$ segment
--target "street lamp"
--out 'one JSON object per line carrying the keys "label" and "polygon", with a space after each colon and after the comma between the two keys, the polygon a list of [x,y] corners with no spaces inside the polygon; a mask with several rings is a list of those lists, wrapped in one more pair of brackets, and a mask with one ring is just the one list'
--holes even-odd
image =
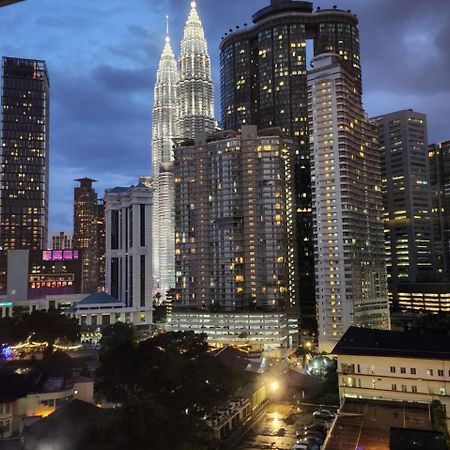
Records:
{"label": "street lamp", "polygon": [[277,392],[279,390],[280,386],[278,381],[275,380],[271,382],[269,386],[270,386],[270,388],[273,392]]}

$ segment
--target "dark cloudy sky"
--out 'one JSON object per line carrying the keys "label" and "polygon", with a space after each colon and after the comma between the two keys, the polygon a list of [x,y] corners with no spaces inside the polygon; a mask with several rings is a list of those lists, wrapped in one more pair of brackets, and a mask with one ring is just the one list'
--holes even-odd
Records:
{"label": "dark cloudy sky", "polygon": [[[27,0],[20,4],[0,9],[0,52],[4,55],[47,60],[51,81],[51,192],[50,227],[52,231],[72,229],[73,178],[88,176],[98,179],[97,190],[101,192],[108,187],[133,184],[138,176],[150,173],[151,107],[156,68],[163,44],[166,14],[170,14],[174,50],[178,54],[183,25],[189,9],[189,0]],[[428,115],[429,142],[450,139],[450,0],[334,0],[315,3],[323,8],[337,4],[339,8],[351,9],[359,15],[360,23],[365,108],[370,116],[407,108],[413,108]],[[230,28],[251,21],[251,14],[268,4],[268,0],[198,0],[198,9],[204,24],[211,54],[216,92],[216,114],[219,119],[219,44],[221,36]]]}

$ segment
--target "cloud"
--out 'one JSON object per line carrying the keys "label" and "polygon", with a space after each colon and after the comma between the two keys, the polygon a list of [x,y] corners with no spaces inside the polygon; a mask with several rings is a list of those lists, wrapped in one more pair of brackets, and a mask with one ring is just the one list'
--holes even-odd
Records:
{"label": "cloud", "polygon": [[[99,179],[98,190],[117,185],[134,183],[139,175],[150,172],[150,149],[151,115],[154,82],[165,31],[165,15],[170,14],[172,45],[177,56],[184,24],[189,10],[189,0],[150,0],[81,2],[77,0],[31,0],[1,10],[0,45],[2,54],[47,59],[51,81],[51,229],[66,227],[72,222],[73,179],[87,175]],[[406,1],[383,0],[343,0],[336,3],[343,9],[352,9],[360,18],[360,28],[365,106],[370,116],[411,107],[428,115],[430,141],[450,139],[449,118],[450,114],[450,56],[450,8],[446,7],[447,0],[411,0]],[[269,0],[199,0],[198,8],[207,36],[215,84],[216,114],[220,120],[219,47],[221,36],[236,25],[251,24],[252,13],[269,4]],[[323,8],[335,5],[336,0],[328,0],[315,3]]]}

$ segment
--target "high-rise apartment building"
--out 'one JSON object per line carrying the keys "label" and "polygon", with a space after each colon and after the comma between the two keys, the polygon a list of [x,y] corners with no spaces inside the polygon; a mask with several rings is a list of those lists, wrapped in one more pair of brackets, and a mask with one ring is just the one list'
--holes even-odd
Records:
{"label": "high-rise apartment building", "polygon": [[213,86],[211,76],[211,64],[203,27],[196,8],[196,2],[192,1],[191,10],[185,25],[183,38],[181,44],[181,52],[179,60],[179,72],[180,76],[179,89],[179,124],[181,137],[187,139],[194,139],[198,133],[207,132],[213,132],[215,128]]}
{"label": "high-rise apartment building", "polygon": [[50,88],[47,67],[45,61],[7,57],[3,57],[2,78],[2,129],[0,155],[0,248],[5,250],[20,249],[43,249],[47,248],[48,226],[49,155],[49,102]]}
{"label": "high-rise apartment building", "polygon": [[153,191],[141,183],[136,186],[126,187],[118,187],[106,190],[105,195],[106,227],[106,291],[112,296],[128,307],[141,308],[147,308],[152,305],[152,229],[151,224]]}
{"label": "high-rise apartment building", "polygon": [[306,52],[308,39],[313,41],[315,55],[330,52],[337,53],[355,81],[355,89],[361,93],[361,79],[358,20],[352,12],[335,9],[318,9],[313,12],[313,3],[290,0],[271,0],[271,4],[253,15],[253,26],[232,31],[221,42],[221,108],[223,129],[239,130],[244,124],[254,124],[259,128],[280,127],[284,134],[294,140],[292,150],[294,161],[295,195],[293,210],[296,217],[298,263],[297,272],[299,283],[299,305],[303,328],[315,329],[314,261],[313,256],[311,186],[310,178],[308,109],[307,94],[307,63]]}
{"label": "high-rise apartment building", "polygon": [[152,227],[153,231],[153,262],[154,292],[159,293],[164,297],[169,289],[175,287],[174,261],[175,257],[174,248],[175,240],[174,217],[173,153],[174,139],[179,138],[179,74],[176,59],[171,47],[169,36],[166,36],[166,42],[161,57],[155,85],[152,121],[152,139],[153,205]]}
{"label": "high-rise apartment building", "polygon": [[97,194],[92,185],[96,180],[87,177],[75,180],[79,182],[79,186],[74,189],[74,228],[73,243],[75,248],[81,250],[82,262],[82,278],[83,282],[82,287],[83,293],[89,293],[96,292],[99,288],[98,225],[98,201]]}
{"label": "high-rise apartment building", "polygon": [[446,141],[430,145],[428,152],[430,175],[431,205],[431,217],[432,217],[435,270],[439,274],[442,281],[450,281],[450,141]]}
{"label": "high-rise apartment building", "polygon": [[198,135],[195,143],[176,146],[174,173],[175,177],[176,259],[176,290],[174,304],[175,309],[217,310],[226,312],[255,310],[264,311],[288,311],[295,301],[294,252],[293,244],[294,232],[291,207],[293,186],[292,169],[291,140],[284,138],[278,129],[257,130],[256,126],[243,126],[240,134],[236,132],[221,132],[211,135]]}
{"label": "high-rise apartment building", "polygon": [[55,232],[50,234],[50,249],[60,250],[69,249],[73,249],[73,233],[71,232],[59,231],[61,232]]}
{"label": "high-rise apartment building", "polygon": [[395,305],[397,301],[398,283],[433,281],[432,223],[431,222],[431,205],[426,116],[412,110],[405,110],[383,115],[372,119],[377,126],[380,148],[382,175],[382,187],[384,208],[385,242],[389,288]]}
{"label": "high-rise apartment building", "polygon": [[311,154],[315,266],[319,348],[329,352],[350,326],[377,328],[389,328],[389,310],[387,294],[382,214],[381,177],[376,131],[365,116],[362,106],[361,94],[355,82],[354,74],[343,64],[338,54],[324,54],[313,59],[313,69],[308,73],[310,146]]}

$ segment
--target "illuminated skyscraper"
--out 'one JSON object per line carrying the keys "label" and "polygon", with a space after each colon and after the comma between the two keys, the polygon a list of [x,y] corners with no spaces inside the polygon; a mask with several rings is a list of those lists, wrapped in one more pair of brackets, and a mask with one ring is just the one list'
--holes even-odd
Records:
{"label": "illuminated skyscraper", "polygon": [[433,281],[433,266],[431,205],[429,163],[428,159],[426,115],[411,110],[404,110],[383,115],[372,119],[378,128],[383,183],[382,187],[384,207],[385,241],[388,281],[393,303],[397,305],[397,293],[403,289],[398,285],[407,282],[411,283]]}
{"label": "illuminated skyscraper", "polygon": [[83,293],[87,293],[96,292],[99,288],[99,265],[98,242],[98,224],[99,220],[98,216],[99,212],[97,193],[92,187],[92,183],[97,181],[86,177],[85,178],[74,180],[79,182],[81,186],[74,188],[74,226],[73,243],[74,247],[82,252],[82,289]]}
{"label": "illuminated skyscraper", "polygon": [[211,76],[211,65],[202,24],[198,15],[195,0],[191,4],[191,10],[185,25],[184,34],[181,44],[181,53],[179,61],[180,80],[179,89],[180,103],[179,118],[181,137],[188,139],[194,139],[199,132],[213,132],[215,127],[213,96],[213,86]]}
{"label": "illuminated skyscraper", "polygon": [[314,244],[319,347],[329,352],[351,325],[373,328],[389,328],[389,316],[384,249],[380,162],[375,128],[368,121],[362,107],[361,94],[355,87],[355,81],[352,72],[346,68],[337,54],[324,54],[314,59],[314,69],[308,73],[308,93],[312,184]]}
{"label": "illuminated skyscraper", "polygon": [[50,89],[46,61],[4,57],[3,62],[2,97],[2,130],[0,153],[0,246],[5,250],[22,249],[35,250],[47,248],[48,220],[49,159],[49,101]]}
{"label": "illuminated skyscraper", "polygon": [[176,246],[176,260],[177,278],[175,307],[197,309],[216,307],[224,311],[255,310],[287,311],[294,304],[295,290],[293,240],[294,233],[291,209],[293,184],[292,169],[291,140],[284,138],[279,129],[257,130],[256,126],[244,126],[241,133],[224,131],[209,135],[199,135],[194,143],[178,146],[175,150]]}
{"label": "illuminated skyscraper", "polygon": [[314,330],[316,314],[315,301],[311,190],[308,130],[307,76],[307,44],[310,39],[315,55],[331,52],[337,53],[355,80],[355,87],[360,93],[361,83],[358,19],[352,12],[345,10],[319,8],[315,11],[311,2],[288,0],[270,0],[270,4],[255,13],[252,18],[253,26],[246,26],[226,34],[221,43],[221,101],[222,125],[224,129],[239,130],[242,125],[253,124],[259,128],[280,127],[285,135],[293,139],[295,192],[294,213],[296,217],[297,249],[298,304],[302,328]]}
{"label": "illuminated skyscraper", "polygon": [[174,275],[174,241],[175,237],[174,222],[173,152],[173,139],[179,137],[178,118],[178,91],[179,76],[176,59],[171,47],[169,36],[167,32],[165,45],[161,57],[154,92],[154,100],[152,120],[152,155],[153,177],[152,185],[154,190],[152,218],[153,226],[153,246],[154,292],[159,292],[164,296],[169,289],[174,287],[175,282]]}

